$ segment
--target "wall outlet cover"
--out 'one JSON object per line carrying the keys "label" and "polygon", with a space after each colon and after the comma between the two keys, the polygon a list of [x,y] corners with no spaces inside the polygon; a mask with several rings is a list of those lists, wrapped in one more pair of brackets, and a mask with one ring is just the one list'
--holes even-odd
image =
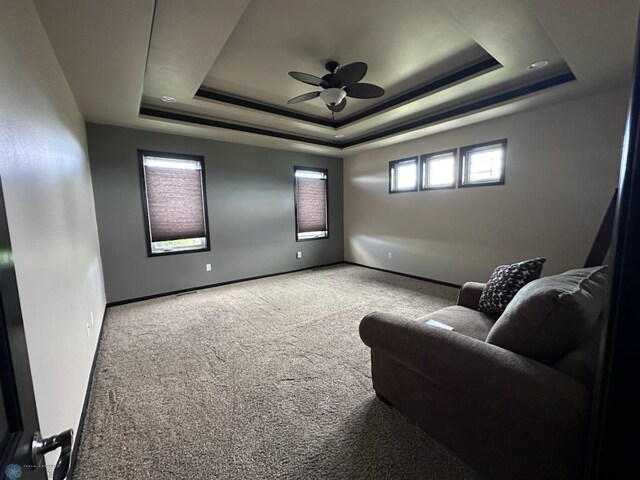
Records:
{"label": "wall outlet cover", "polygon": [[388,259],[392,259],[392,252],[387,252]]}
{"label": "wall outlet cover", "polygon": [[212,269],[212,268],[211,264],[206,264],[206,271],[211,271]]}
{"label": "wall outlet cover", "polygon": [[297,259],[301,259],[303,255],[302,256],[302,251],[301,253],[300,251],[296,253],[296,257]]}

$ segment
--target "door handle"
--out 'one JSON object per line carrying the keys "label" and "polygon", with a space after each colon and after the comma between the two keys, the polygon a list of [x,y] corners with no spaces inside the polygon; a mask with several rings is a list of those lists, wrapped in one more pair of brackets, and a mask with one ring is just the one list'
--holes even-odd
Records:
{"label": "door handle", "polygon": [[69,469],[71,453],[71,449],[73,441],[73,430],[69,429],[58,434],[43,439],[40,432],[35,432],[32,439],[31,456],[32,465],[40,465],[44,463],[44,455],[58,448],[61,448],[60,456],[56,464],[53,475],[53,480],[63,480],[67,475]]}

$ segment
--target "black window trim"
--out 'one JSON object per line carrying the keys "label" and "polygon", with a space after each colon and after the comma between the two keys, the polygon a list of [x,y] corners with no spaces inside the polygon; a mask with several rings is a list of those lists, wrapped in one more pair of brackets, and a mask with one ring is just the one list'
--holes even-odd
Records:
{"label": "black window trim", "polygon": [[[507,138],[496,140],[465,146],[460,148],[458,164],[458,188],[480,187],[489,186],[504,185],[506,176],[507,154]],[[491,146],[494,145],[501,145],[503,152],[503,165],[500,180],[488,182],[463,183],[465,172],[465,164],[467,155],[469,151],[479,148]]]}
{"label": "black window trim", "polygon": [[[328,169],[316,167],[309,167],[294,165],[293,168],[293,179],[294,201],[294,215],[295,229],[294,234],[296,242],[303,242],[329,239],[330,235],[329,198],[329,173]],[[296,184],[296,178],[295,174],[297,170],[315,171],[316,172],[324,173],[326,178],[325,187],[326,211],[326,219],[327,235],[322,237],[298,239],[298,219],[297,210],[298,202]]]}
{"label": "black window trim", "polygon": [[[418,156],[414,156],[391,161],[389,163],[388,193],[391,194],[403,193],[414,192],[418,191],[419,180],[420,178],[420,173],[419,168],[420,168]],[[392,182],[393,171],[396,164],[411,161],[412,159],[415,163],[416,169],[416,179],[414,187],[411,189],[400,189],[394,190]]]}
{"label": "black window trim", "polygon": [[[150,150],[138,149],[139,177],[140,175],[141,194],[146,238],[145,239],[148,257],[158,257],[211,251],[211,244],[209,224],[208,207],[206,181],[205,160],[204,156],[178,153],[164,152]],[[202,187],[205,229],[206,247],[200,248],[187,249],[178,251],[163,252],[153,253],[151,243],[150,221],[149,217],[144,168],[144,156],[153,156],[161,158],[184,160],[198,161],[201,165]]]}
{"label": "black window trim", "polygon": [[[419,184],[419,190],[423,191],[456,189],[458,162],[458,149],[456,148],[444,150],[420,155]],[[448,154],[450,153],[453,155],[454,161],[454,179],[451,185],[431,187],[425,186],[424,180],[426,175],[428,175],[427,162],[430,158],[441,155]]]}

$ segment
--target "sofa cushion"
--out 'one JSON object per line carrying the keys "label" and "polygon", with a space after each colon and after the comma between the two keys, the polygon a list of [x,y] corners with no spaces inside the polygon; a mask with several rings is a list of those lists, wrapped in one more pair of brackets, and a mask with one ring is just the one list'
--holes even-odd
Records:
{"label": "sofa cushion", "polygon": [[437,311],[418,319],[418,321],[425,322],[432,319],[454,328],[454,331],[479,340],[485,341],[489,332],[496,321],[497,316],[491,315],[461,306],[452,306]]}
{"label": "sofa cushion", "polygon": [[577,347],[570,351],[557,362],[552,365],[552,367],[576,379],[592,391],[596,371],[598,362],[598,358],[603,330],[604,323],[599,319],[596,326],[586,339]]}
{"label": "sofa cushion", "polygon": [[589,334],[597,323],[603,305],[606,280],[606,266],[578,269],[533,281],[520,290],[492,328],[486,340],[489,344],[493,344],[548,364],[554,363],[582,342]]}
{"label": "sofa cushion", "polygon": [[539,278],[546,258],[542,257],[523,261],[509,265],[503,265],[496,267],[485,286],[480,298],[479,305],[479,310],[488,313],[502,313],[519,290],[525,285],[531,281]]}

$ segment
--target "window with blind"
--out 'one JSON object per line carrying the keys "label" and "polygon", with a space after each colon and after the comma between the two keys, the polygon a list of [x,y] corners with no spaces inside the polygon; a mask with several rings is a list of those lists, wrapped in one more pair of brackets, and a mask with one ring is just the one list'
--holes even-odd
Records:
{"label": "window with blind", "polygon": [[294,167],[294,192],[296,227],[296,237],[297,241],[325,238],[329,237],[328,226],[328,181],[327,170],[311,168]]}
{"label": "window with blind", "polygon": [[462,147],[460,150],[460,162],[459,187],[466,187],[488,185],[503,185],[505,181],[506,151],[507,143],[507,139],[500,140]]}
{"label": "window with blind", "polygon": [[158,152],[139,151],[143,192],[143,203],[146,224],[148,252],[150,256],[210,250],[207,219],[206,195],[203,157],[197,156],[170,154]]}

